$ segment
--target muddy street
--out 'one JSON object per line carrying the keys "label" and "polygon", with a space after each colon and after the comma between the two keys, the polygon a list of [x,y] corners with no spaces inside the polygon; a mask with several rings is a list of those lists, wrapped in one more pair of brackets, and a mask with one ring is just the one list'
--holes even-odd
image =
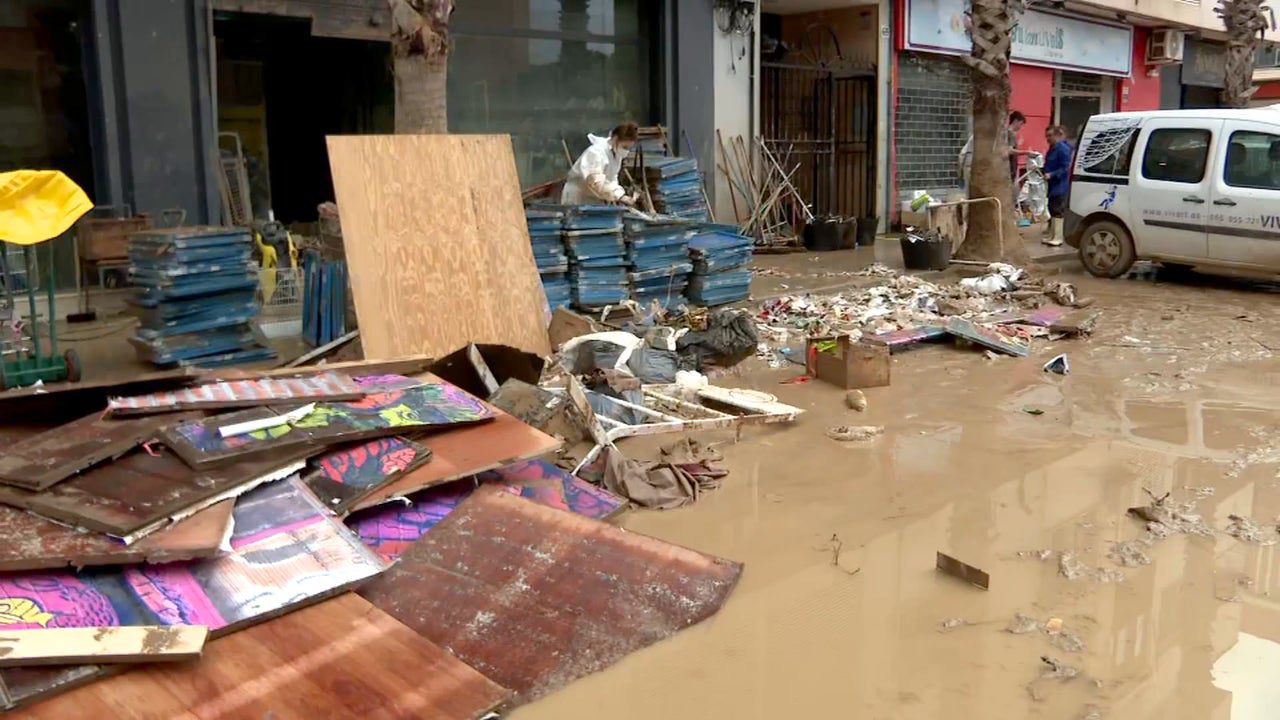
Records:
{"label": "muddy street", "polygon": [[[823,383],[780,384],[804,371],[799,365],[774,369],[752,359],[720,383],[761,389],[808,411],[794,426],[754,427],[719,447],[731,472],[719,489],[680,511],[628,513],[625,527],[746,563],[733,600],[716,617],[511,714],[517,720],[578,717],[633,718],[1082,718],[1259,720],[1274,717],[1280,698],[1273,672],[1280,662],[1280,574],[1275,545],[1280,514],[1280,309],[1274,289],[1223,282],[1105,281],[1069,276],[1103,313],[1092,338],[1035,342],[1030,359],[997,358],[947,344],[921,346],[894,356],[892,386],[865,391],[868,407],[861,414],[847,408],[841,391]],[[992,580],[986,592],[934,570],[939,550],[986,571]],[[884,425],[883,436],[845,444],[826,437],[826,428],[841,424]],[[1156,498],[1180,521],[1150,524],[1125,511],[1152,504]],[[1041,371],[1044,361],[1066,352],[1072,371],[1065,377]]]}

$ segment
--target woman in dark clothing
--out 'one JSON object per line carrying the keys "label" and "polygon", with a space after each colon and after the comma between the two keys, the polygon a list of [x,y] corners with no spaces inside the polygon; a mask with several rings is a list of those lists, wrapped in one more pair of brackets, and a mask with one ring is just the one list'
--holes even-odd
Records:
{"label": "woman in dark clothing", "polygon": [[1048,182],[1048,204],[1051,217],[1049,231],[1043,241],[1046,245],[1057,246],[1063,245],[1063,219],[1069,194],[1071,166],[1074,158],[1074,146],[1066,137],[1065,127],[1051,126],[1046,131],[1046,140],[1049,146],[1049,151],[1045,161],[1044,174]]}

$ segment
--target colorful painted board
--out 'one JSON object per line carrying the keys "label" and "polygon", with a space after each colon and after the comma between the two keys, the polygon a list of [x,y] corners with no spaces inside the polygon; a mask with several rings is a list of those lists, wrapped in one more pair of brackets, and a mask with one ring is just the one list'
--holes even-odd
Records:
{"label": "colorful painted board", "polygon": [[1026,314],[1022,321],[1028,324],[1043,327],[1050,327],[1070,312],[1067,308],[1053,304],[1049,304],[1030,312]]}
{"label": "colorful painted board", "polygon": [[129,545],[99,533],[79,531],[38,517],[22,510],[0,505],[0,571],[7,572],[73,567],[143,563],[159,564],[214,556],[220,553],[229,537],[234,500],[225,500],[199,512],[167,529],[159,531]]}
{"label": "colorful painted board", "polygon": [[352,506],[373,491],[393,481],[405,473],[429,461],[432,453],[428,448],[404,438],[394,437],[376,439],[330,452],[311,461],[312,470],[304,480],[309,488],[333,514],[340,516],[347,514]]}
{"label": "colorful painted board", "polygon": [[141,668],[33,705],[21,715],[30,720],[64,720],[68,718],[121,718],[122,709],[129,709],[136,720],[243,720],[315,720],[325,718],[475,720],[498,708],[511,693],[353,594],[347,594],[208,643],[199,662]]}
{"label": "colorful painted board", "polygon": [[985,347],[1017,357],[1026,357],[1030,351],[1029,344],[1003,334],[991,327],[976,324],[969,320],[957,317],[952,317],[948,319],[946,330],[949,334]]}
{"label": "colorful painted board", "polygon": [[919,343],[941,339],[947,335],[946,329],[939,326],[925,325],[865,336],[863,340],[868,343],[888,346],[893,351],[897,351]]}
{"label": "colorful painted board", "polygon": [[494,414],[482,401],[447,383],[436,381],[409,388],[373,393],[358,401],[335,403],[318,403],[310,414],[296,423],[224,439],[218,432],[219,427],[286,413],[290,408],[258,408],[180,424],[166,429],[162,436],[163,441],[194,468],[211,468],[264,453],[278,453],[287,448],[303,446],[311,448],[485,421],[493,418]]}
{"label": "colorful painted board", "polygon": [[192,415],[173,415],[124,420],[106,420],[95,414],[20,441],[6,448],[0,458],[0,482],[28,490],[43,490],[101,462],[121,456],[141,444],[155,438],[163,426],[192,418]]}
{"label": "colorful painted board", "polygon": [[368,509],[414,493],[518,462],[543,456],[558,450],[563,442],[525,424],[514,417],[485,403],[494,416],[493,422],[464,427],[420,440],[432,450],[432,459],[428,464],[406,473],[389,484],[374,491],[353,506],[353,510]]}
{"label": "colorful painted board", "polygon": [[401,556],[393,568],[360,591],[367,600],[498,683],[515,691],[517,703],[525,703],[586,675],[605,668],[629,654],[712,616],[723,604],[739,578],[743,566],[574,514],[562,512],[485,484]]}
{"label": "colorful painted board", "polygon": [[[382,571],[386,566],[322,508],[299,481],[269,484],[243,497],[236,505],[230,555],[191,563],[86,570],[80,573],[48,571],[0,576],[0,604],[7,609],[0,617],[4,632],[38,628],[194,624],[208,626],[214,638],[347,590]],[[8,709],[95,678],[104,672],[100,665],[46,669],[25,668],[0,670],[0,702]]]}
{"label": "colorful painted board", "polygon": [[216,382],[186,389],[139,396],[112,398],[108,403],[107,414],[113,416],[142,415],[184,409],[218,409],[304,403],[313,400],[339,401],[360,399],[367,393],[348,376],[333,372],[325,372],[305,377],[248,379]]}
{"label": "colorful painted board", "polygon": [[262,483],[285,478],[303,467],[306,449],[285,449],[271,457],[211,470],[193,470],[173,453],[162,447],[150,452],[139,450],[39,493],[0,486],[0,501],[70,525],[121,538],[138,539],[164,528],[174,519],[185,517],[218,501],[238,495]]}
{"label": "colorful painted board", "polygon": [[608,519],[626,507],[626,500],[575,476],[542,459],[517,463],[478,475],[476,480],[463,480],[432,488],[410,498],[410,504],[390,503],[347,519],[347,523],[367,546],[387,561],[394,561],[431,528],[443,519],[482,483],[490,483],[508,492],[519,495],[544,505],[598,520]]}

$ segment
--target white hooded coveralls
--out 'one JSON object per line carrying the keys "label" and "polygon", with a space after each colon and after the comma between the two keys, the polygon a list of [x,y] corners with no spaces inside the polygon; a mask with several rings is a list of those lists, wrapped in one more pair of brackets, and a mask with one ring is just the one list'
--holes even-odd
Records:
{"label": "white hooded coveralls", "polygon": [[625,191],[618,183],[618,176],[627,152],[615,150],[610,144],[609,138],[588,134],[590,144],[570,170],[562,190],[561,205],[581,205],[617,202],[624,197]]}

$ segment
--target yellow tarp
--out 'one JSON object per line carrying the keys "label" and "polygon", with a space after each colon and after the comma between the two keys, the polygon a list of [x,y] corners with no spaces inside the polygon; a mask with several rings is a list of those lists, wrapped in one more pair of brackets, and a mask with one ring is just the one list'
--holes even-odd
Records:
{"label": "yellow tarp", "polygon": [[84,191],[74,182],[60,171],[21,170],[12,172],[0,173],[0,240],[21,245],[34,245],[61,235],[94,206]]}

